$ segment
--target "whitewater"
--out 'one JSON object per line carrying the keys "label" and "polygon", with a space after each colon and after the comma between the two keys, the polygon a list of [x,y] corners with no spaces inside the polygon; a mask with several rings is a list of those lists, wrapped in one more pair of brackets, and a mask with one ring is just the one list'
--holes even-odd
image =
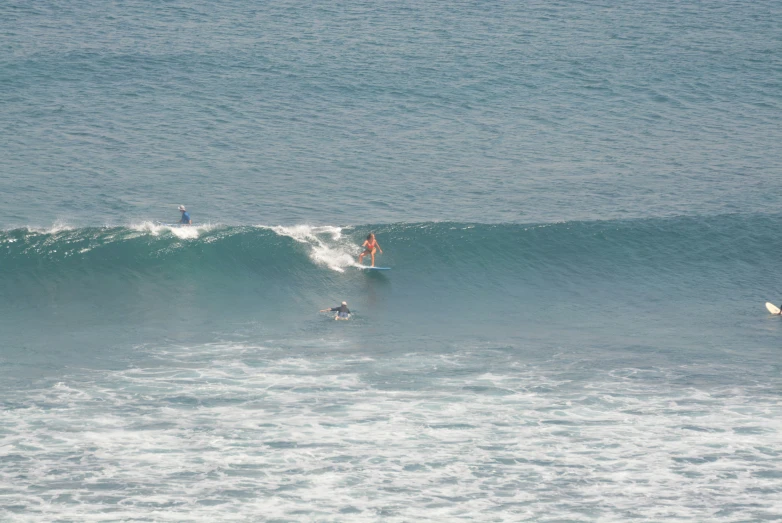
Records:
{"label": "whitewater", "polygon": [[[781,304],[782,216],[782,4],[775,1],[507,1],[282,3],[130,0],[125,2],[8,0],[0,5],[0,521],[484,522],[767,521],[782,519],[782,318],[768,314],[763,302]],[[355,267],[367,233],[375,232],[388,271],[373,273]],[[354,314],[348,322],[319,311],[344,301]],[[160,225],[178,221],[180,204],[188,207],[193,227]]]}

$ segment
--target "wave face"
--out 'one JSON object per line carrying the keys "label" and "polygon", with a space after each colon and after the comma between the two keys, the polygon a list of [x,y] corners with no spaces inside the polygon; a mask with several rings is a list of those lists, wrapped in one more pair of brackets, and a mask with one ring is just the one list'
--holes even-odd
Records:
{"label": "wave face", "polygon": [[243,278],[290,279],[293,285],[297,277],[342,272],[354,265],[367,230],[375,232],[386,253],[378,255],[378,264],[403,269],[405,276],[428,274],[436,267],[451,274],[474,275],[458,285],[483,285],[498,274],[516,273],[518,280],[530,281],[545,274],[556,274],[561,281],[572,283],[635,275],[643,281],[652,269],[657,280],[673,273],[733,270],[742,263],[756,265],[775,261],[777,231],[782,219],[775,216],[731,216],[720,217],[581,222],[546,224],[503,224],[495,225],[459,223],[390,224],[343,227],[331,226],[232,226],[210,225],[182,228],[144,223],[138,226],[75,228],[59,225],[47,230],[26,228],[0,232],[0,261],[6,269],[2,275],[4,284],[32,275],[42,281],[79,278],[85,275],[118,275],[131,272],[154,279],[177,275],[186,280],[218,281],[229,272],[231,281]]}
{"label": "wave face", "polygon": [[[192,335],[226,320],[261,323],[270,329],[296,330],[309,323],[313,311],[346,299],[363,314],[372,314],[393,333],[402,323],[406,332],[434,336],[452,330],[511,336],[561,324],[566,316],[568,325],[583,323],[581,334],[608,326],[610,317],[636,316],[685,315],[711,323],[710,315],[723,308],[754,306],[773,297],[781,252],[776,240],[782,221],[779,217],[730,215],[718,217],[563,223],[543,225],[489,225],[458,223],[388,224],[354,227],[316,226],[209,226],[180,229],[145,224],[129,227],[36,230],[16,229],[0,234],[2,310],[5,322],[33,324],[46,317],[52,332],[71,331],[79,324],[122,325],[122,330],[149,329],[168,336],[171,324],[180,324]],[[384,251],[377,263],[394,268],[388,274],[367,274],[353,267],[366,231],[374,230]],[[471,319],[470,329],[464,327],[465,317]]]}

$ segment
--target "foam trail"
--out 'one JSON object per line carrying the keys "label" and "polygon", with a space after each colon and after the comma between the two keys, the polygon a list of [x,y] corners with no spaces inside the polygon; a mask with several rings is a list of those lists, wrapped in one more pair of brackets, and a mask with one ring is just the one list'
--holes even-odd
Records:
{"label": "foam trail", "polygon": [[356,245],[345,240],[342,235],[342,228],[333,226],[321,226],[297,225],[295,226],[275,226],[271,227],[263,226],[258,227],[271,230],[277,234],[291,238],[310,247],[309,257],[317,264],[326,266],[330,269],[343,273],[345,267],[356,265],[355,259],[358,249]]}

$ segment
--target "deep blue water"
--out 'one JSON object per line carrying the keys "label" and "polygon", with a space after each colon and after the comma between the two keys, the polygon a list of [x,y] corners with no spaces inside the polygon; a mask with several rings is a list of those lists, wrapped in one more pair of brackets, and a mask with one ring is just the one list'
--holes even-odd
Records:
{"label": "deep blue water", "polygon": [[[15,521],[758,521],[782,518],[782,320],[765,312],[764,301],[782,302],[778,277],[782,254],[782,5],[778,2],[354,2],[75,2],[0,2],[0,519]],[[366,273],[353,266],[367,231],[376,232],[388,273]],[[348,323],[316,311],[344,300],[354,312]],[[177,205],[186,204],[196,225],[187,229],[158,225],[178,220]]]}

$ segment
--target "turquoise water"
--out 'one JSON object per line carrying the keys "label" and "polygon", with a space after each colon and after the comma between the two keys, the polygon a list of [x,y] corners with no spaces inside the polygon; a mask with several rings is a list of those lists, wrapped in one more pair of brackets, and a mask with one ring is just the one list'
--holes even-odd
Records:
{"label": "turquoise water", "polygon": [[[781,321],[764,310],[764,301],[781,302],[779,283],[782,182],[782,6],[777,2],[473,2],[315,3],[97,2],[0,4],[0,519],[14,521],[762,521],[782,518]],[[389,273],[366,273],[353,265],[369,230],[376,232]],[[347,323],[316,311],[346,300],[355,316]],[[172,229],[179,204],[186,204],[196,226]]]}

